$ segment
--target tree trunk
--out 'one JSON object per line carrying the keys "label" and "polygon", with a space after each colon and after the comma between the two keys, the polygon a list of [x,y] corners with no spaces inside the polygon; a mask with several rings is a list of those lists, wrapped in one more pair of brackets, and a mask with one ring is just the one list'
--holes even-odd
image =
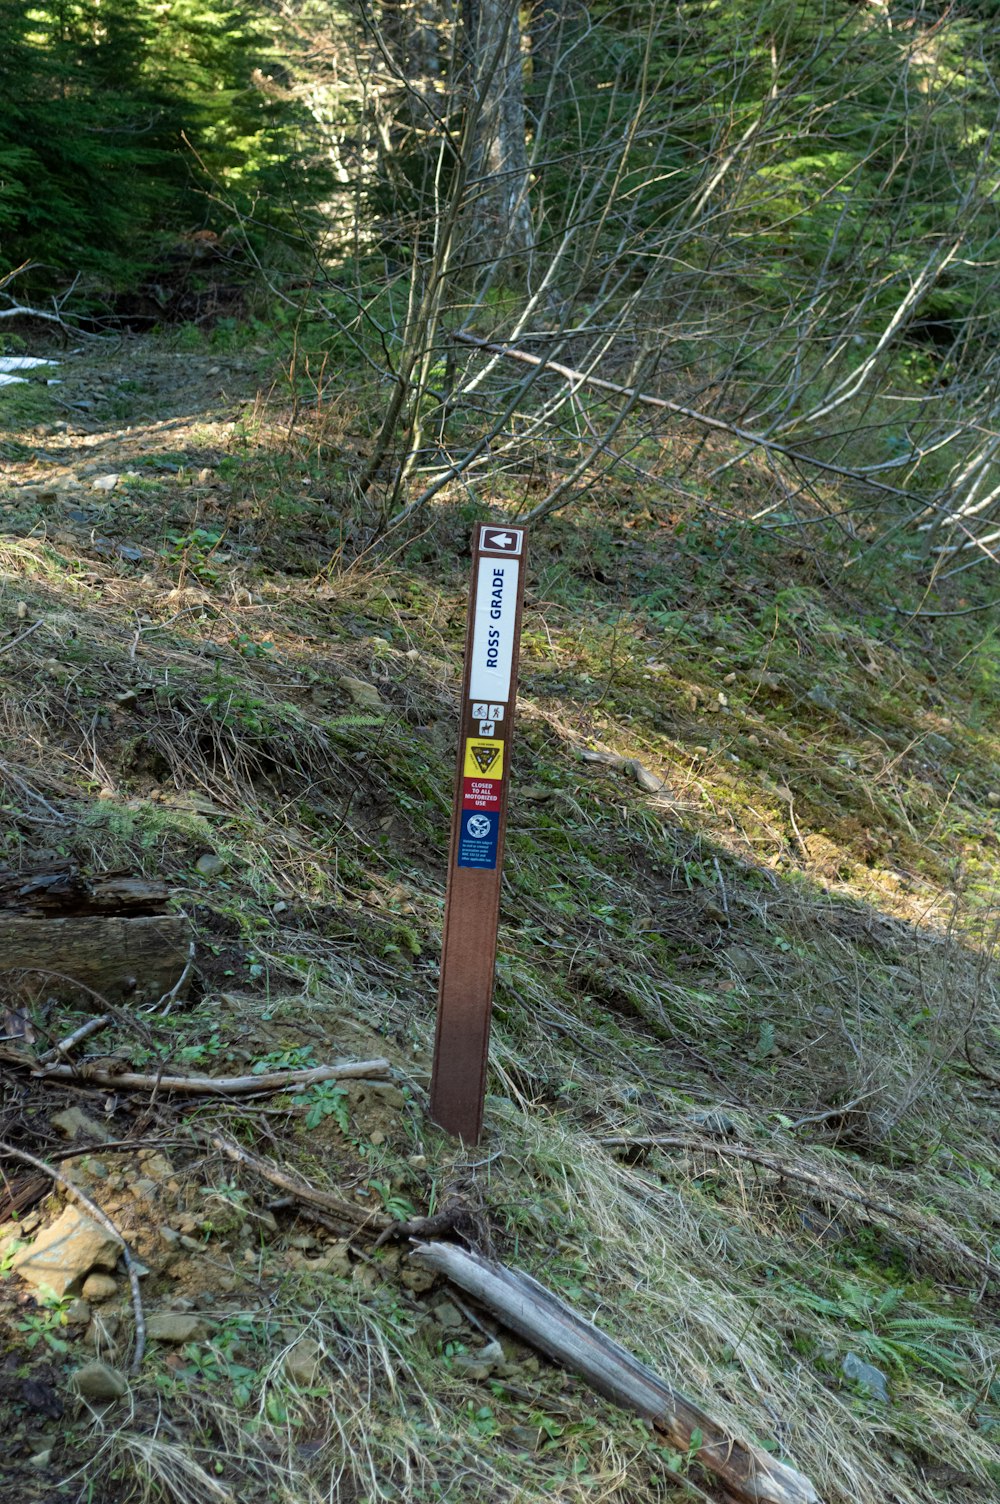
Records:
{"label": "tree trunk", "polygon": [[515,280],[524,275],[533,245],[525,129],[524,91],[520,25],[516,0],[462,0],[469,82],[469,105],[473,121],[466,192],[468,208],[463,227],[461,261],[480,275],[504,262],[502,280]]}

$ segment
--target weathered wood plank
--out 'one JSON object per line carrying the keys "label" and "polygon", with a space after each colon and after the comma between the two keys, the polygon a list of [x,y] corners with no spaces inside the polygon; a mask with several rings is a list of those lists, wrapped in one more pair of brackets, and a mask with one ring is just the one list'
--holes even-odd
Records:
{"label": "weathered wood plank", "polygon": [[170,891],[165,883],[117,872],[85,876],[73,868],[27,872],[0,871],[0,910],[9,910],[26,915],[72,916],[90,914],[102,914],[126,916],[157,915],[165,911]]}
{"label": "weathered wood plank", "polygon": [[[0,981],[14,982],[7,974],[19,972],[44,973],[47,995],[99,1011],[105,1001],[155,1001],[170,991],[182,974],[189,957],[190,923],[184,916],[162,915],[138,917],[92,916],[66,918],[34,918],[0,912]],[[72,983],[77,982],[99,996],[93,997]]]}
{"label": "weathered wood plank", "polygon": [[[727,1497],[741,1504],[822,1504],[811,1482],[803,1475],[729,1433],[709,1415],[534,1279],[450,1243],[416,1244],[410,1256],[414,1262],[442,1274],[494,1313],[502,1323],[536,1348],[585,1379],[597,1392],[650,1421],[676,1451],[686,1453],[693,1448],[698,1464],[718,1479]],[[692,1448],[694,1433],[700,1433],[700,1442]]]}

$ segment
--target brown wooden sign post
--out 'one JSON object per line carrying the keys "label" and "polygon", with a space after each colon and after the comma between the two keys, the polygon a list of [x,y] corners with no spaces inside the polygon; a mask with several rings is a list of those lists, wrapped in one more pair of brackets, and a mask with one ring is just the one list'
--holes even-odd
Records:
{"label": "brown wooden sign post", "polygon": [[477,529],[474,547],[447,890],[445,909],[437,1027],[430,1099],[430,1115],[445,1130],[473,1144],[478,1141],[482,1123],[496,951],[503,854],[527,540],[524,528],[483,525]]}

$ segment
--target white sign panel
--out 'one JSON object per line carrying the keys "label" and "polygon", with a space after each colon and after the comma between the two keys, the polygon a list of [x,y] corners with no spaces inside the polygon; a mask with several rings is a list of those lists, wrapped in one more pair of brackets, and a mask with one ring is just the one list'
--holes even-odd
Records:
{"label": "white sign panel", "polygon": [[[505,702],[510,698],[512,661],[514,648],[519,564],[517,560],[497,557],[480,557],[468,694],[474,701]],[[490,710],[502,707],[490,703]]]}

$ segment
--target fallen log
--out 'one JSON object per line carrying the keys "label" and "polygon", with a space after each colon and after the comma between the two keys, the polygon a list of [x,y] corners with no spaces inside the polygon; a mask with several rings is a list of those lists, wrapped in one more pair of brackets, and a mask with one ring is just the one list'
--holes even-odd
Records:
{"label": "fallen log", "polygon": [[0,871],[0,910],[10,910],[28,917],[79,917],[90,914],[139,917],[157,915],[164,911],[170,896],[169,887],[163,881],[145,879],[118,872],[85,876],[73,867],[31,872]]}
{"label": "fallen log", "polygon": [[47,990],[53,997],[87,1007],[91,1001],[85,993],[98,995],[101,1009],[109,1002],[153,1002],[172,991],[187,966],[190,942],[190,923],[183,915],[127,916],[90,915],[69,917],[37,917],[0,912],[0,975],[21,972],[42,973],[48,976]]}
{"label": "fallen log", "polygon": [[819,1496],[808,1478],[752,1445],[737,1439],[703,1410],[533,1278],[452,1244],[417,1244],[410,1255],[411,1261],[444,1276],[489,1309],[502,1323],[540,1351],[582,1377],[598,1393],[648,1420],[673,1449],[687,1456],[717,1479],[727,1504],[821,1504]]}

